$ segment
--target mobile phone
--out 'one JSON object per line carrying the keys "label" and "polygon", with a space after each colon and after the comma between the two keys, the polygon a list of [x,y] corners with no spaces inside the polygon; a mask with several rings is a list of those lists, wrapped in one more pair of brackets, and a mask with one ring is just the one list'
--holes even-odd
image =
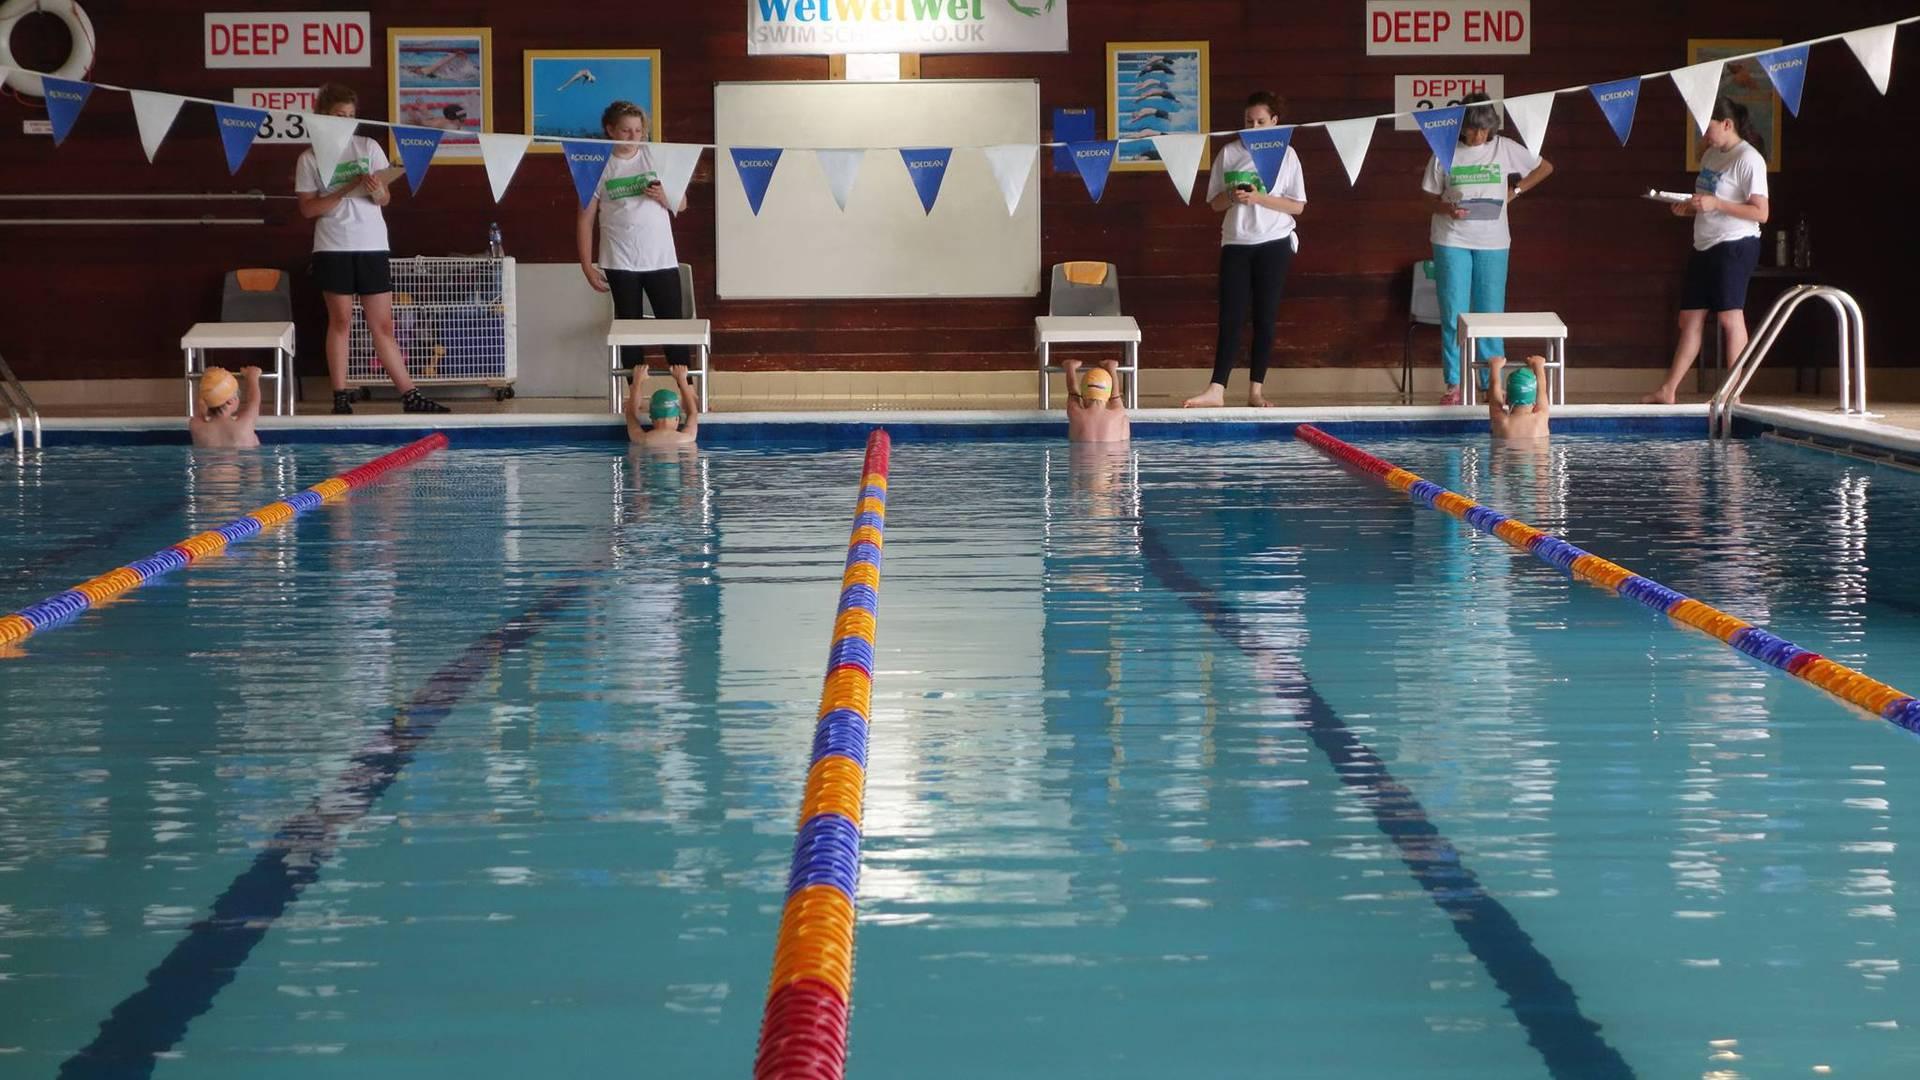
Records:
{"label": "mobile phone", "polygon": [[1245,184],[1236,185],[1236,190],[1249,193],[1254,192],[1255,188],[1251,185]]}

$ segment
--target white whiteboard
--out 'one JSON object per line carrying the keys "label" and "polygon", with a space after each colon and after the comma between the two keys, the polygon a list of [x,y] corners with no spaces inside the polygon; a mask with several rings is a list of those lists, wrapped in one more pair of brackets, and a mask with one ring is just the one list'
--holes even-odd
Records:
{"label": "white whiteboard", "polygon": [[[715,85],[717,287],[723,298],[973,297],[1036,296],[1042,288],[1038,158],[1016,214],[1010,215],[980,146],[1040,142],[1039,87],[1034,80],[941,80],[874,83],[832,81],[721,83]],[[729,151],[735,147],[868,148],[845,212],[841,212],[811,151],[787,149],[781,157],[758,216],[753,215]],[[900,155],[898,147],[955,147],[948,170],[931,215],[924,211]]]}

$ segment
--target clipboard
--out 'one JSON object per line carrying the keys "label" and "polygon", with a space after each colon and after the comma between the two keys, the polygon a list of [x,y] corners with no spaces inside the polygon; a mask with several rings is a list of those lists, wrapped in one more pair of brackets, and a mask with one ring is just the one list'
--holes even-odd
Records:
{"label": "clipboard", "polygon": [[[392,165],[375,171],[371,174],[376,177],[384,184],[390,185],[396,180],[404,176],[406,172],[404,165]],[[353,179],[329,190],[326,194],[335,194],[358,182],[360,176],[356,175]],[[364,194],[355,193],[352,197],[365,197]]]}
{"label": "clipboard", "polygon": [[1500,219],[1505,204],[1502,200],[1492,199],[1467,199],[1457,204],[1459,209],[1467,211],[1465,221],[1495,221]]}
{"label": "clipboard", "polygon": [[1690,194],[1649,189],[1639,197],[1648,200],[1673,205],[1689,202],[1694,197]]}

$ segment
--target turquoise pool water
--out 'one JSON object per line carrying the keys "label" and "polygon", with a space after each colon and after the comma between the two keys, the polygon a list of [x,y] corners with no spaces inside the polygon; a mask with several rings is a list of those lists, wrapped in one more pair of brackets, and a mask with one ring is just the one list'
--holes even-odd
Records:
{"label": "turquoise pool water", "polygon": [[[865,1077],[1816,1076],[1907,1077],[1920,1070],[1913,915],[1920,746],[1905,732],[1393,494],[1294,442],[1145,443],[1117,457],[1038,442],[895,445],[881,608],[849,1076]],[[750,1072],[860,461],[858,450],[719,450],[663,462],[601,448],[451,451],[37,638],[0,662],[0,1076],[320,1077],[743,1076]],[[1354,438],[1368,450],[1907,690],[1920,689],[1920,477],[1766,443],[1564,437],[1540,453],[1451,438]],[[74,448],[0,474],[0,609],[18,607],[384,452],[383,447],[276,448],[242,459],[171,448]],[[261,854],[275,833],[294,838],[285,860]]]}

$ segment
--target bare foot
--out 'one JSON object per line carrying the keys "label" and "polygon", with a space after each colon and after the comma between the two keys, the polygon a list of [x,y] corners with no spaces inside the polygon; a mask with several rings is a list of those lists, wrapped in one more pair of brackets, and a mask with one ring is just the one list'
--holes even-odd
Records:
{"label": "bare foot", "polygon": [[1672,405],[1676,404],[1676,396],[1673,392],[1662,389],[1644,396],[1640,400],[1640,404],[1653,404]]}
{"label": "bare foot", "polygon": [[1273,403],[1269,402],[1260,394],[1254,394],[1249,397],[1248,403],[1248,407],[1257,408],[1264,408],[1275,407]]}
{"label": "bare foot", "polygon": [[1204,407],[1209,408],[1222,407],[1224,403],[1224,395],[1225,387],[1217,383],[1213,383],[1201,394],[1188,399],[1183,403],[1183,407],[1190,408]]}

